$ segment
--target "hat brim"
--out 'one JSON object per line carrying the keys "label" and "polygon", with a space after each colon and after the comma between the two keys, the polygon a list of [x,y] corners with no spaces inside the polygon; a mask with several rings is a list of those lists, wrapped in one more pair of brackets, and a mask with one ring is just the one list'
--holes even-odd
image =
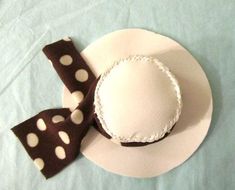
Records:
{"label": "hat brim", "polygon": [[[106,70],[114,61],[133,55],[149,55],[155,57],[168,66],[177,78],[181,87],[183,99],[183,106],[182,113],[179,120],[171,133],[163,140],[146,146],[138,147],[127,147],[119,146],[103,136],[92,127],[82,142],[81,152],[87,158],[104,169],[117,174],[141,178],[157,176],[166,172],[178,166],[188,159],[197,149],[207,134],[210,125],[212,114],[212,98],[210,86],[206,76],[204,72],[198,63],[190,53],[177,42],[165,36],[141,29],[125,29],[110,33],[92,43],[80,53],[97,77]],[[68,90],[64,87],[63,96],[63,107],[72,107],[76,106]]]}

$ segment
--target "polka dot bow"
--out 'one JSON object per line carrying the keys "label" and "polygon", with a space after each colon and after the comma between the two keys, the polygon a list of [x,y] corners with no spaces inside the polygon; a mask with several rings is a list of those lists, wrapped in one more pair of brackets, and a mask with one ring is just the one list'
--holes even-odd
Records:
{"label": "polka dot bow", "polygon": [[52,177],[73,161],[79,155],[81,141],[87,132],[90,125],[96,125],[93,118],[94,110],[93,104],[95,87],[98,80],[82,58],[74,46],[70,38],[66,38],[44,47],[43,51],[50,61],[63,82],[72,94],[79,104],[72,112],[68,108],[54,109],[49,109],[42,112],[12,128],[12,130],[19,139],[37,167],[46,178]]}

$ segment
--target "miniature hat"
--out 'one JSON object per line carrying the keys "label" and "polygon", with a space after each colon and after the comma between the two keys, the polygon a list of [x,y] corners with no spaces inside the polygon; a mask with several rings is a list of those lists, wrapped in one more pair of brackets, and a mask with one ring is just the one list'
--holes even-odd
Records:
{"label": "miniature hat", "polygon": [[46,178],[53,176],[74,160],[79,153],[79,149],[89,159],[106,170],[122,175],[137,177],[150,177],[159,175],[183,163],[198,147],[205,137],[210,124],[212,111],[212,98],[209,83],[203,71],[197,62],[184,48],[174,41],[166,37],[142,29],[127,29],[111,33],[94,42],[79,54],[76,50],[70,38],[65,39],[46,46],[43,50],[64,83],[63,106],[69,108],[46,110],[18,125],[12,129],[23,145],[31,158]]}
{"label": "miniature hat", "polygon": [[[97,77],[101,75],[104,82],[99,81],[95,99],[95,106],[99,105],[96,110],[97,117],[101,123],[104,130],[100,132],[93,128],[89,130],[87,135],[83,139],[81,150],[82,154],[94,163],[106,170],[121,175],[141,178],[158,176],[178,166],[188,159],[197,149],[202,142],[206,135],[210,125],[212,113],[212,98],[210,86],[206,76],[200,65],[187,50],[175,41],[165,36],[141,29],[124,29],[107,34],[91,44],[80,53],[93,72]],[[63,106],[73,108],[76,104],[68,91],[64,87],[63,98]],[[141,146],[141,143],[136,143],[131,147],[126,147],[124,143],[129,142],[148,142],[146,146]],[[111,136],[111,140],[104,136],[104,132]],[[162,127],[170,120],[167,128]],[[159,129],[163,129],[164,133],[158,133]],[[162,136],[166,136],[162,140],[158,141]],[[121,142],[123,146],[116,144]],[[133,56],[134,55],[145,55],[143,56]]]}

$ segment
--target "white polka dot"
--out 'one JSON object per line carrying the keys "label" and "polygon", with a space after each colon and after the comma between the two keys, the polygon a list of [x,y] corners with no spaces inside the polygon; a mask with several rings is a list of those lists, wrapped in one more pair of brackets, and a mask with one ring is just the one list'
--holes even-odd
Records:
{"label": "white polka dot", "polygon": [[70,143],[70,139],[67,133],[63,131],[59,131],[58,134],[61,139],[65,144],[69,144]]}
{"label": "white polka dot", "polygon": [[46,125],[43,119],[41,118],[37,120],[37,126],[39,130],[44,131],[45,131],[47,127],[46,126]]}
{"label": "white polka dot", "polygon": [[52,65],[52,61],[50,60],[48,60],[51,65]]}
{"label": "white polka dot", "polygon": [[56,115],[52,117],[52,122],[54,123],[58,123],[63,121],[66,119],[62,116],[60,115]]}
{"label": "white polka dot", "polygon": [[58,158],[61,159],[65,159],[66,157],[65,151],[63,147],[59,146],[58,145],[55,149],[55,153]]}
{"label": "white polka dot", "polygon": [[80,91],[74,91],[72,94],[72,96],[76,102],[77,104],[81,102],[83,100],[84,96],[84,94]]}
{"label": "white polka dot", "polygon": [[72,40],[68,37],[64,37],[63,40],[66,41],[70,41]]}
{"label": "white polka dot", "polygon": [[27,133],[26,141],[27,139],[27,143],[30,147],[34,147],[38,145],[39,141],[38,136],[34,133],[29,133],[28,135]]}
{"label": "white polka dot", "polygon": [[36,158],[34,161],[34,163],[39,170],[42,170],[43,169],[45,164],[44,165],[44,161],[40,158]]}
{"label": "white polka dot", "polygon": [[80,69],[76,71],[75,76],[76,80],[78,80],[80,82],[84,82],[88,80],[88,72],[87,71],[83,69]]}
{"label": "white polka dot", "polygon": [[76,109],[77,105],[75,104],[74,106],[70,107],[69,108],[70,112],[72,112]]}
{"label": "white polka dot", "polygon": [[60,58],[59,62],[60,60],[60,63],[66,66],[70,65],[71,63],[72,65],[73,60],[71,56],[69,55],[64,55]]}
{"label": "white polka dot", "polygon": [[81,110],[77,109],[76,109],[72,112],[71,117],[71,119],[73,123],[78,124],[82,123],[83,119],[83,114]]}

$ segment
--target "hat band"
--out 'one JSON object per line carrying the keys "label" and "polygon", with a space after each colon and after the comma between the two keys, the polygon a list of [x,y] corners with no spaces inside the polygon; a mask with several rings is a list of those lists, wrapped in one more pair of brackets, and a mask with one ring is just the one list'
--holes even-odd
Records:
{"label": "hat band", "polygon": [[[81,141],[88,131],[89,126],[93,126],[104,136],[109,139],[112,137],[106,133],[94,112],[94,93],[98,80],[93,73],[74,46],[70,38],[67,38],[48,45],[43,48],[43,51],[61,79],[72,95],[72,96],[77,103],[77,107],[72,112],[69,108],[49,109],[41,112],[29,119],[15,126],[12,130],[19,139],[29,155],[34,161],[35,164],[45,177],[48,178],[56,174],[73,161],[79,155]],[[168,133],[160,139],[156,141],[143,143],[139,142],[133,142],[121,143],[122,146],[142,146],[154,143],[166,137]]]}

